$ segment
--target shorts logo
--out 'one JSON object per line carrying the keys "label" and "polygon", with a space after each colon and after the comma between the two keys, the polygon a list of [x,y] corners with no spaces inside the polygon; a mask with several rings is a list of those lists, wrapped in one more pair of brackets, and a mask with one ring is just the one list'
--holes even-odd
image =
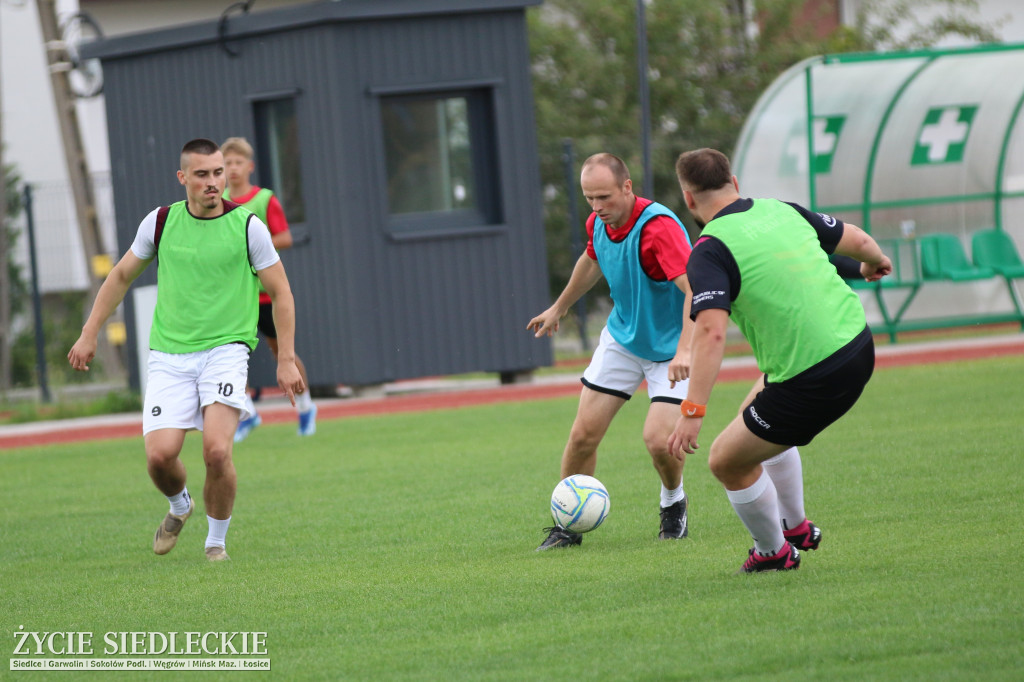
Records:
{"label": "shorts logo", "polygon": [[154,406],[151,411],[152,416],[157,417],[162,413],[162,409],[158,406]]}
{"label": "shorts logo", "polygon": [[771,425],[761,418],[756,411],[753,406],[749,406],[749,412],[752,418],[762,427],[767,430],[771,428]]}

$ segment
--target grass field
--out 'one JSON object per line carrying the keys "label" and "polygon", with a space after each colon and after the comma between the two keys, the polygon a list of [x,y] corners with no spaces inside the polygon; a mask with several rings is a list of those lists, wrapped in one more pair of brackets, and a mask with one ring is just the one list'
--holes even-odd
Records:
{"label": "grass field", "polygon": [[[607,436],[596,473],[612,494],[611,516],[579,548],[536,554],[565,437],[575,410],[575,398],[322,422],[315,438],[298,441],[292,425],[264,426],[234,451],[241,485],[227,547],[233,561],[209,565],[202,556],[206,522],[199,508],[172,554],[154,557],[149,543],[167,504],[147,479],[139,438],[0,452],[0,617],[7,645],[0,676],[6,679],[107,679],[109,673],[8,671],[16,631],[92,631],[99,649],[105,632],[266,631],[271,673],[235,673],[227,679],[350,680],[1020,680],[1024,654],[1024,593],[1021,575],[1023,357],[878,371],[856,409],[803,450],[808,514],[826,533],[820,551],[805,553],[801,571],[734,576],[751,542],[706,466],[706,450],[749,386],[723,383],[713,396],[699,454],[689,460],[684,478],[691,503],[689,540],[658,543],[658,483],[639,437],[646,401],[629,402]],[[184,457],[198,499],[203,475],[197,436],[189,436]],[[166,673],[121,673],[113,679],[165,679]]]}

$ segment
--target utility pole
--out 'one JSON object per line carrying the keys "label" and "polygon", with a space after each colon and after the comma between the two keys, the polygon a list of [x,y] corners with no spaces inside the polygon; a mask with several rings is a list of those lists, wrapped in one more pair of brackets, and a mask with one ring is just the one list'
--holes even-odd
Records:
{"label": "utility pole", "polygon": [[642,189],[645,196],[650,197],[655,196],[653,172],[651,154],[651,117],[648,68],[647,26],[645,8],[645,0],[637,0],[636,7],[636,31],[637,53],[638,82],[641,116],[641,140],[643,163],[643,182]]}
{"label": "utility pole", "polygon": [[[72,65],[58,26],[55,0],[36,0],[43,40],[63,145],[65,160],[74,198],[77,219],[84,249],[89,283],[89,301],[94,301],[100,285],[109,270],[110,259],[103,250],[91,179],[88,168],[75,105],[75,97],[70,84],[69,75]],[[109,343],[104,334],[99,334],[97,354],[107,375],[121,380],[124,376],[124,366],[115,348]]]}
{"label": "utility pole", "polygon": [[7,222],[8,212],[5,162],[3,128],[3,111],[2,82],[0,82],[0,395],[6,395],[11,386],[11,328],[10,287],[8,262],[10,246],[8,236]]}

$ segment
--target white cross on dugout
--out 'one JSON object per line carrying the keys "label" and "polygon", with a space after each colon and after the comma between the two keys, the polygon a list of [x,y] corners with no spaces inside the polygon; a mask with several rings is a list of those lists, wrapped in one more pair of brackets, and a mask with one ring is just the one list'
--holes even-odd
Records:
{"label": "white cross on dugout", "polygon": [[[826,131],[829,120],[823,118],[814,120],[812,124],[814,151],[815,156],[827,155],[834,152],[838,138],[837,134]],[[786,148],[786,153],[795,160],[796,170],[802,173],[808,171],[808,158],[806,138],[797,134],[790,137]]]}
{"label": "white cross on dugout", "polygon": [[827,127],[829,123],[829,119],[820,118],[813,120],[813,131],[814,153],[817,155],[825,155],[832,154],[835,150],[837,144],[838,136],[834,133],[827,131]]}
{"label": "white cross on dugout", "polygon": [[945,108],[937,122],[923,127],[918,141],[920,145],[929,147],[928,160],[932,162],[940,162],[946,159],[951,145],[962,142],[966,139],[969,131],[969,124],[959,121],[960,107]]}

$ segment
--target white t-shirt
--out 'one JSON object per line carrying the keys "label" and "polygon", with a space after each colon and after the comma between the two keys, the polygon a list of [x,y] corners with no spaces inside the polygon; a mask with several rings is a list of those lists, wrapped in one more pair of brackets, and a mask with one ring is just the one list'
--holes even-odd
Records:
{"label": "white t-shirt", "polygon": [[[254,214],[247,224],[249,259],[254,269],[258,272],[272,266],[281,259],[275,248],[268,227]],[[157,214],[159,207],[145,217],[140,224],[135,239],[130,247],[135,256],[143,260],[150,260],[156,255],[155,234]]]}

